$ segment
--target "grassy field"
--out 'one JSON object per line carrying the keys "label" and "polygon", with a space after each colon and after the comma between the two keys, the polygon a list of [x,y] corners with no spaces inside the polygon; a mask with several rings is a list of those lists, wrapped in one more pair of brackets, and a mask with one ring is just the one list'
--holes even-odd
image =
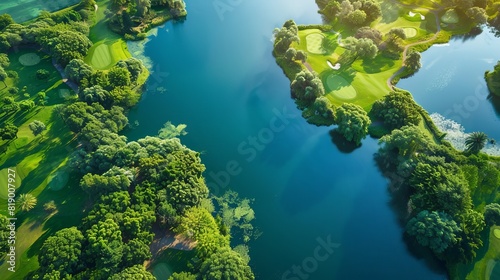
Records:
{"label": "grassy field", "polygon": [[121,37],[121,36],[111,31],[107,26],[107,20],[104,12],[110,4],[110,0],[104,0],[100,1],[97,1],[98,9],[96,15],[96,24],[90,29],[90,38],[94,44],[88,53],[85,59],[85,62],[100,70],[108,69],[120,60],[126,59],[131,56],[127,48],[126,42]]}
{"label": "grassy field", "polygon": [[[84,201],[80,198],[85,196],[77,185],[78,179],[69,172],[52,176],[67,160],[68,156],[76,145],[72,135],[55,111],[55,107],[77,96],[63,83],[59,74],[52,64],[51,58],[44,54],[35,52],[29,48],[9,54],[10,65],[6,70],[16,70],[20,77],[15,80],[8,78],[7,83],[8,88],[0,87],[0,98],[11,95],[17,101],[29,99],[36,101],[37,93],[42,91],[46,93],[46,106],[39,105],[27,112],[18,112],[13,115],[0,115],[0,122],[12,122],[19,127],[17,138],[11,141],[0,141],[0,148],[3,152],[0,156],[0,171],[9,168],[15,168],[18,176],[16,183],[16,196],[25,193],[30,193],[36,196],[38,200],[37,206],[28,213],[17,212],[17,238],[16,248],[18,263],[18,270],[15,274],[7,272],[7,263],[1,263],[0,270],[3,279],[20,279],[38,266],[36,253],[47,236],[64,227],[78,224],[82,216],[82,205]],[[27,125],[34,120],[39,120],[46,124],[47,130],[40,136],[35,137]],[[43,210],[43,204],[55,200],[59,212],[53,213],[48,213]],[[7,214],[7,203],[5,199],[5,192],[0,193],[0,214]],[[34,74],[40,69],[49,70],[50,76],[45,80],[38,80]],[[14,95],[8,92],[9,87],[19,87],[19,92]],[[47,189],[47,184],[56,186]],[[66,182],[71,182],[71,187],[67,186]]]}
{"label": "grassy field", "polygon": [[29,0],[2,0],[0,4],[0,14],[7,13],[11,15],[16,22],[22,22],[30,20],[38,16],[42,10],[51,11],[56,11],[72,5],[77,4],[81,0],[63,0],[51,1]]}

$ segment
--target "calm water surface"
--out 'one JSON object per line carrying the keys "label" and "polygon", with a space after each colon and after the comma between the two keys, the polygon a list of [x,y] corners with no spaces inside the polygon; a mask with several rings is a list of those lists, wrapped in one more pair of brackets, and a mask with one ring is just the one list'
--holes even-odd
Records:
{"label": "calm water surface", "polygon": [[[361,147],[350,154],[341,153],[331,141],[328,128],[319,128],[305,123],[289,96],[289,82],[272,58],[271,31],[291,17],[301,24],[321,22],[314,1],[284,0],[271,1],[257,0],[237,1],[187,1],[189,16],[184,23],[167,23],[147,45],[144,53],[154,61],[153,70],[157,71],[149,80],[147,93],[129,115],[131,123],[138,121],[139,127],[126,133],[130,140],[155,134],[166,121],[188,124],[188,134],[181,139],[191,148],[203,152],[202,157],[207,167],[206,178],[213,191],[219,194],[229,187],[239,192],[241,196],[255,198],[256,225],[263,233],[261,237],[250,243],[251,264],[258,279],[399,279],[446,279],[445,275],[432,269],[409,252],[402,238],[402,230],[390,205],[387,183],[374,164],[373,155],[377,148],[377,141],[367,138]],[[226,3],[232,9],[221,14],[214,9],[214,3]],[[328,250],[318,246],[325,243],[334,243]],[[166,91],[155,91],[162,86]]]}
{"label": "calm water surface", "polygon": [[404,89],[411,91],[417,103],[421,105],[430,113],[436,112],[463,125],[467,132],[482,131],[491,137],[500,140],[500,104],[499,99],[490,97],[484,77],[485,70],[491,70],[500,58],[500,38],[496,37],[488,28],[484,28],[481,34],[456,37],[447,44],[439,46],[434,46],[422,54],[422,67],[413,77],[399,81],[397,86]]}

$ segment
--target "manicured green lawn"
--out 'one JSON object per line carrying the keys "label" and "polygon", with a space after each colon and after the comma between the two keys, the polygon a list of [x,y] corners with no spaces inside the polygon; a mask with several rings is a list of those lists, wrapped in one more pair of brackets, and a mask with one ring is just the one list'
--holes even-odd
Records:
{"label": "manicured green lawn", "polygon": [[[74,149],[76,145],[73,134],[68,130],[62,120],[55,112],[55,108],[76,96],[67,85],[62,82],[60,74],[53,66],[51,58],[44,54],[35,52],[29,48],[8,54],[11,64],[6,70],[16,70],[20,76],[17,80],[7,79],[7,88],[0,87],[0,98],[11,95],[17,101],[29,99],[36,101],[38,92],[46,92],[46,106],[39,105],[27,112],[18,112],[13,115],[0,115],[0,122],[13,122],[19,129],[16,140],[8,141],[0,141],[0,146],[3,153],[0,156],[0,170],[14,167],[19,178],[16,182],[16,196],[25,193],[30,193],[36,196],[38,201],[37,206],[28,213],[16,212],[17,240],[16,248],[18,263],[18,271],[14,274],[8,272],[6,262],[0,266],[0,273],[3,279],[21,279],[28,273],[36,269],[38,265],[36,254],[46,237],[64,227],[78,224],[82,216],[83,204],[86,196],[78,186],[78,178],[69,173],[52,176],[57,169],[67,161],[68,156]],[[39,120],[46,124],[47,128],[42,135],[35,137],[27,125],[34,120]],[[52,215],[43,211],[43,205],[51,200],[55,201],[59,211]],[[7,214],[7,202],[4,198],[6,193],[2,190],[0,194],[0,214]],[[49,70],[50,76],[44,80],[38,80],[35,73],[40,69]],[[19,92],[14,95],[8,92],[8,88],[19,87]],[[49,183],[52,188],[46,188]],[[57,178],[51,181],[51,177]],[[5,179],[0,175],[1,180]]]}
{"label": "manicured green lawn", "polygon": [[121,37],[121,36],[108,29],[106,16],[104,12],[110,4],[110,0],[103,0],[101,1],[97,1],[98,9],[96,15],[96,24],[90,29],[90,38],[94,44],[86,56],[85,61],[97,69],[108,69],[120,60],[126,59],[132,56],[129,54],[126,43]]}

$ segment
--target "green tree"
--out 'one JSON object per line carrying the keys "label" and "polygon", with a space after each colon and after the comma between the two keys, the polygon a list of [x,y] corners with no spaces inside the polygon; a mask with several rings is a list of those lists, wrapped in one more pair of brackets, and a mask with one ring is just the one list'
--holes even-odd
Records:
{"label": "green tree", "polygon": [[229,236],[225,236],[221,235],[218,231],[214,232],[209,232],[200,234],[197,239],[196,252],[197,257],[201,259],[201,260],[205,260],[212,256],[219,248],[225,247],[229,247]]}
{"label": "green tree", "polygon": [[329,126],[335,123],[335,108],[334,106],[328,98],[324,96],[319,96],[321,97],[316,98],[312,106],[311,106],[315,116],[319,116],[321,118],[325,125]]}
{"label": "green tree", "polygon": [[367,18],[367,14],[362,10],[354,10],[354,11],[348,14],[344,19],[345,23],[354,27],[358,27],[363,25],[365,22]]}
{"label": "green tree", "polygon": [[484,213],[484,218],[488,226],[496,225],[500,225],[500,204],[496,203],[491,203],[487,205],[486,205]]}
{"label": "green tree", "polygon": [[404,62],[406,68],[411,70],[412,74],[413,73],[417,71],[421,68],[421,64],[420,59],[421,59],[421,55],[419,52],[415,51],[410,51],[407,55],[406,59]]}
{"label": "green tree", "polygon": [[452,246],[458,242],[457,236],[460,232],[460,229],[455,221],[447,214],[443,212],[431,212],[424,210],[419,213],[407,223],[406,228],[407,233],[412,236],[415,237],[419,244],[426,247],[429,247],[434,253],[439,254],[444,252],[448,247]]}
{"label": "green tree", "polygon": [[6,68],[9,67],[10,63],[10,61],[8,55],[4,53],[0,53],[0,67]]}
{"label": "green tree", "polygon": [[293,20],[286,21],[281,29],[277,28],[273,31],[275,39],[274,44],[274,49],[275,53],[282,55],[287,51],[291,43],[295,42],[299,43],[298,30],[297,26]]}
{"label": "green tree", "polygon": [[114,273],[117,269],[123,255],[123,249],[122,234],[118,224],[112,219],[107,219],[104,221],[100,221],[85,232],[88,242],[88,247],[86,254],[95,261],[97,269],[102,270],[104,274],[108,275]]}
{"label": "green tree", "polygon": [[370,119],[364,109],[357,105],[349,103],[345,103],[336,109],[336,122],[338,125],[338,131],[349,141],[351,141],[359,145],[361,142],[361,140],[365,138],[368,132],[368,128],[371,123]]}
{"label": "green tree", "polygon": [[42,246],[38,255],[41,270],[42,274],[50,273],[52,271],[57,271],[60,273],[60,277],[63,278],[67,275],[75,274],[81,267],[81,261],[80,261],[84,239],[83,234],[75,227],[62,229],[46,239]]}
{"label": "green tree", "polygon": [[37,202],[37,198],[31,194],[27,193],[28,194],[21,194],[17,200],[17,202],[18,206],[21,211],[26,211],[26,212],[31,210],[36,206]]}
{"label": "green tree", "polygon": [[144,265],[141,264],[139,265],[140,264],[129,267],[128,267],[116,274],[111,276],[109,279],[112,280],[137,279],[144,280],[156,280],[156,278],[149,272],[145,269]]}
{"label": "green tree", "polygon": [[307,106],[311,105],[315,101],[317,97],[323,96],[325,93],[324,87],[321,80],[313,73],[306,70],[303,70],[297,74],[291,84],[291,93],[293,98],[303,103]]}
{"label": "green tree", "polygon": [[345,43],[346,48],[347,48],[358,56],[365,58],[372,59],[377,55],[378,49],[371,39],[364,38],[358,39],[357,39],[353,37],[350,37],[346,38]]}
{"label": "green tree", "polygon": [[92,67],[85,63],[83,60],[79,59],[72,59],[65,68],[65,72],[68,77],[73,81],[79,84],[84,80],[88,81],[92,78],[93,71]]}
{"label": "green tree", "polygon": [[249,266],[244,261],[239,254],[235,252],[228,247],[221,247],[212,256],[204,261],[201,267],[200,275],[202,280],[253,280],[255,278]]}
{"label": "green tree", "polygon": [[405,158],[415,157],[419,152],[424,152],[433,147],[431,139],[419,128],[415,126],[405,126],[400,129],[394,129],[390,135],[386,135],[379,139],[379,143],[383,145],[379,151],[379,154],[391,157],[394,155],[399,156]]}
{"label": "green tree", "polygon": [[28,125],[34,136],[36,136],[40,134],[45,130],[46,130],[46,127],[44,123],[40,121],[36,120],[32,121],[34,122],[29,123],[29,125]]}
{"label": "green tree", "polygon": [[11,24],[13,24],[15,23],[11,16],[11,15],[5,13],[0,15],[0,31],[4,30],[5,28]]}
{"label": "green tree", "polygon": [[127,69],[125,69],[121,67],[117,67],[115,66],[109,70],[108,75],[110,86],[112,87],[129,86],[131,83],[130,74]]}
{"label": "green tree", "polygon": [[187,210],[181,218],[179,226],[175,230],[176,232],[184,235],[188,237],[191,237],[197,240],[199,236],[216,232],[218,231],[218,227],[213,217],[206,209],[199,207],[192,207]]}
{"label": "green tree", "polygon": [[0,67],[0,81],[2,81],[3,82],[5,87],[7,87],[7,84],[5,82],[8,76],[6,71],[5,70],[1,65]]}
{"label": "green tree", "polygon": [[196,280],[197,276],[188,272],[183,272],[177,273],[178,272],[174,273],[167,279],[170,280]]}
{"label": "green tree", "polygon": [[2,140],[10,140],[16,138],[17,138],[18,127],[14,125],[11,123],[6,123],[1,127],[0,128],[0,136]]}
{"label": "green tree", "polygon": [[485,9],[478,7],[472,7],[468,9],[467,9],[465,13],[466,15],[473,23],[478,25],[486,23],[488,19],[488,16]]}
{"label": "green tree", "polygon": [[418,106],[414,101],[411,95],[407,92],[393,91],[395,92],[391,92],[382,99],[375,102],[370,113],[375,117],[382,120],[387,128],[391,129],[399,128],[405,125],[418,125],[421,119]]}
{"label": "green tree", "polygon": [[362,38],[371,39],[373,43],[375,43],[377,46],[382,40],[382,35],[380,31],[376,29],[371,28],[367,26],[365,26],[360,28],[356,31],[355,38],[360,39]]}
{"label": "green tree", "polygon": [[473,132],[466,137],[465,142],[466,147],[465,151],[469,153],[473,153],[476,154],[482,149],[483,149],[487,141],[488,137],[484,132]]}

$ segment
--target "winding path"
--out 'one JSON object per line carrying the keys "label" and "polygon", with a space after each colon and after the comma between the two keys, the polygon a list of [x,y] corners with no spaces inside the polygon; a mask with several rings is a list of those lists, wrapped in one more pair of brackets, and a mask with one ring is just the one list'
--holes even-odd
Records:
{"label": "winding path", "polygon": [[[393,90],[394,86],[392,82],[396,76],[400,74],[404,69],[408,50],[411,47],[421,44],[425,44],[433,41],[437,38],[438,34],[441,30],[440,21],[438,12],[442,10],[442,7],[437,10],[429,11],[434,14],[436,22],[437,30],[435,34],[429,39],[422,41],[412,43],[405,46],[404,49],[402,57],[403,64],[402,64],[401,68],[388,78],[386,83],[389,88],[389,89]],[[414,8],[415,8],[419,6],[413,5],[403,5]],[[398,3],[402,6],[403,4]]]}

